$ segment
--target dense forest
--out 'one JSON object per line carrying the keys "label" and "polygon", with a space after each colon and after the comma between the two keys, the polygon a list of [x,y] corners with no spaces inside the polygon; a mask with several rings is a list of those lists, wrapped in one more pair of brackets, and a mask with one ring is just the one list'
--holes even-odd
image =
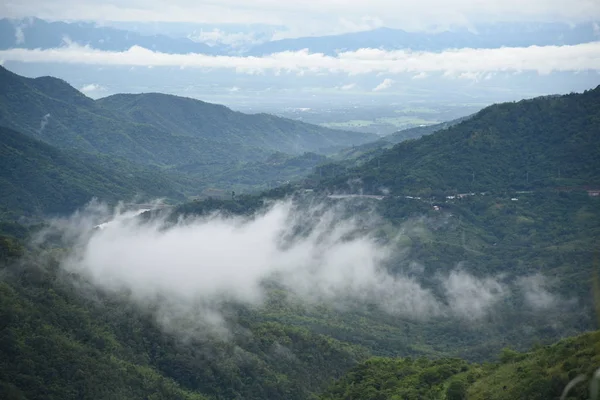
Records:
{"label": "dense forest", "polygon": [[60,150],[38,140],[4,127],[0,127],[0,214],[4,220],[10,217],[67,214],[96,198],[114,202],[121,200],[129,201],[166,197],[176,200],[184,200],[184,196],[166,174],[153,168],[133,164],[124,160],[77,153]]}
{"label": "dense forest", "polygon": [[600,185],[599,164],[598,120],[600,109],[600,87],[583,93],[539,98],[490,106],[458,124],[418,140],[404,141],[358,167],[330,165],[319,170],[312,179],[325,180],[324,187],[345,192],[354,190],[348,183],[360,178],[360,189],[370,193],[380,193],[388,190],[395,194],[403,194],[415,196],[450,195],[476,191],[499,192],[507,190],[536,190],[548,188]]}
{"label": "dense forest", "polygon": [[[600,183],[599,111],[600,88],[577,94],[533,99],[491,106],[466,119],[440,126],[441,130],[412,133],[425,136],[391,146],[380,142],[342,150],[333,164],[323,155],[357,139],[344,132],[333,133],[265,115],[247,116],[218,106],[165,95],[118,95],[94,102],[55,78],[25,79],[2,69],[0,114],[0,152],[0,397],[8,399],[316,399],[558,399],[570,380],[587,377],[570,391],[568,399],[588,399],[590,375],[600,367],[599,308],[597,245],[600,234],[600,209],[595,191]],[[271,210],[284,203],[291,210],[270,251],[308,253],[313,245],[328,256],[341,257],[342,265],[353,265],[361,255],[337,244],[351,243],[387,253],[375,270],[373,287],[349,286],[350,300],[318,295],[308,301],[301,291],[274,276],[260,282],[263,299],[255,303],[230,297],[211,299],[210,307],[181,315],[175,310],[166,318],[162,306],[170,306],[168,294],[160,292],[138,299],[132,287],[109,288],[70,264],[87,249],[88,239],[103,238],[118,247],[132,237],[143,253],[144,241],[173,234],[172,249],[157,249],[167,281],[179,271],[175,266],[188,248],[199,266],[211,235],[186,247],[178,233],[218,226],[215,236],[233,233],[219,251],[242,258],[250,270],[256,267],[243,251],[260,251],[265,235],[244,230],[253,223],[265,230],[278,223]],[[88,223],[83,205],[95,196],[110,204],[136,196],[169,198],[173,206],[150,210],[132,219],[130,237],[117,236],[115,230]],[[211,187],[216,181],[265,191],[251,194],[227,190],[224,195],[190,201],[191,194]],[[206,310],[218,315],[218,323],[197,326],[198,321],[212,321]],[[69,214],[80,208],[73,218],[51,219],[43,217]],[[252,239],[236,248],[235,240],[243,234]],[[303,171],[313,168],[312,176],[302,180]],[[209,165],[213,181],[204,181]],[[333,228],[318,229],[328,219]],[[340,229],[339,242],[329,240]],[[331,242],[338,252],[326,253]],[[304,133],[302,142],[289,141]]]}
{"label": "dense forest", "polygon": [[539,347],[527,353],[518,353],[506,348],[501,354],[499,363],[489,364],[471,364],[459,359],[449,359],[429,360],[424,358],[410,359],[397,359],[373,358],[355,367],[346,375],[326,390],[319,398],[326,400],[424,399],[444,399],[448,400],[477,399],[499,400],[520,399],[543,400],[560,398],[571,381],[575,384],[565,398],[572,399],[587,399],[589,395],[599,396],[598,389],[591,389],[593,381],[592,377],[600,364],[600,332],[596,331],[576,337],[563,340],[550,346]]}

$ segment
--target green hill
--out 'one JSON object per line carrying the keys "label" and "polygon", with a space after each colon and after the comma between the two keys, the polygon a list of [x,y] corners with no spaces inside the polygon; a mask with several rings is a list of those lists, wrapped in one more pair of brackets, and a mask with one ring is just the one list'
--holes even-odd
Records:
{"label": "green hill", "polygon": [[111,110],[123,112],[133,121],[154,126],[177,135],[199,137],[217,141],[229,145],[233,143],[292,154],[299,154],[307,151],[318,152],[329,151],[333,148],[338,148],[362,143],[376,139],[375,135],[329,129],[267,114],[247,114],[233,111],[224,106],[207,103],[193,99],[157,93],[147,93],[145,94],[119,94],[97,100],[98,104]]}
{"label": "green hill", "polygon": [[[355,367],[343,378],[331,386],[320,398],[324,400],[426,399],[455,400],[467,399],[472,400],[510,400],[517,399],[540,400],[559,399],[570,381],[582,375],[584,380],[572,388],[567,399],[590,400],[590,379],[596,370],[600,370],[600,332],[596,331],[560,341],[555,344],[539,348],[527,353],[518,353],[507,349],[501,354],[501,363],[478,365],[455,359],[444,359],[432,361],[425,359],[393,359],[377,358],[369,360]],[[598,388],[595,396],[600,395]]]}
{"label": "green hill", "polygon": [[173,199],[184,199],[175,184],[162,173],[149,168],[144,168],[112,158],[108,159],[101,157],[60,150],[38,140],[4,127],[0,127],[0,216],[19,215],[62,214],[71,212],[96,197],[107,201],[132,200],[136,197],[143,198],[169,197]]}
{"label": "green hill", "polygon": [[208,171],[215,170],[217,165],[229,165],[247,161],[257,161],[275,151],[284,151],[300,155],[306,151],[322,151],[327,148],[363,143],[372,139],[373,135],[337,131],[262,114],[258,115],[247,115],[235,112],[225,107],[179,97],[159,94],[119,95],[96,101],[89,99],[63,81],[52,77],[44,77],[33,79],[21,77],[0,66],[0,124],[30,135],[60,148],[74,149],[123,157],[139,163],[169,166],[203,163]]}
{"label": "green hill", "polygon": [[600,186],[600,131],[598,127],[600,116],[600,87],[580,94],[552,96],[490,106],[459,124],[419,139],[402,142],[360,166],[328,176],[322,185],[339,190],[352,190],[346,182],[358,179],[362,181],[362,189],[370,193],[376,193],[383,187],[395,194],[406,194],[416,196],[429,196],[433,193],[455,194],[476,191],[530,190],[566,186]]}

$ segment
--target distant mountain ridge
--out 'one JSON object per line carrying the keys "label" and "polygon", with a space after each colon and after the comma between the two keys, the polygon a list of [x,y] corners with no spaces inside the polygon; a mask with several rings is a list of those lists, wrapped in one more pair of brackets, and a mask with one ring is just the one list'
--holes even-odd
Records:
{"label": "distant mountain ridge", "polygon": [[71,23],[59,21],[51,22],[36,18],[30,18],[19,20],[4,19],[0,19],[0,49],[6,49],[18,47],[31,49],[40,48],[44,49],[60,47],[69,41],[107,51],[124,51],[135,45],[143,47],[148,49],[165,53],[197,53],[212,54],[216,50],[206,44],[195,42],[188,38],[176,38],[165,35],[144,35],[131,31],[101,26],[88,22],[75,22]]}
{"label": "distant mountain ridge", "polygon": [[552,45],[570,45],[595,41],[597,37],[592,23],[580,24],[574,27],[557,23],[538,24],[534,26],[529,26],[525,24],[509,24],[503,28],[501,24],[477,27],[477,33],[466,29],[433,33],[421,32],[412,32],[384,27],[378,28],[372,30],[335,35],[284,39],[263,43],[250,49],[249,54],[256,55],[261,55],[285,51],[295,51],[307,49],[311,52],[333,55],[341,51],[352,51],[364,48],[378,48],[389,50],[438,51],[457,48],[485,48],[543,46]]}
{"label": "distant mountain ridge", "polygon": [[[410,49],[416,51],[438,51],[454,48],[485,48],[542,46],[551,45],[569,45],[589,42],[597,40],[593,23],[582,23],[572,26],[561,23],[500,23],[477,26],[467,29],[454,29],[450,31],[434,32],[413,32],[386,27],[381,27],[369,30],[333,35],[289,38],[258,43],[249,43],[242,47],[221,44],[212,46],[190,39],[193,32],[189,31],[186,38],[181,32],[172,36],[160,34],[141,34],[132,30],[119,29],[86,22],[51,22],[36,18],[14,19],[0,19],[0,50],[19,47],[31,49],[38,48],[45,49],[59,47],[69,41],[107,51],[124,51],[135,45],[159,52],[169,53],[235,54],[262,55],[285,51],[298,51],[304,49],[311,51],[333,55],[340,51],[351,51],[363,48],[382,48],[387,50]],[[203,24],[197,24],[196,29],[201,30]]]}

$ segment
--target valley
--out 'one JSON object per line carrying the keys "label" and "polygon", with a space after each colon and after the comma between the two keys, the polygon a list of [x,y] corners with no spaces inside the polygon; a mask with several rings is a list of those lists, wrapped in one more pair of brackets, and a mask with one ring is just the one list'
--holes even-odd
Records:
{"label": "valley", "polygon": [[567,398],[588,399],[590,378],[600,366],[598,261],[600,164],[600,86],[583,92],[496,104],[471,113],[431,119],[437,124],[400,130],[382,138],[368,131],[336,130],[267,114],[244,114],[219,105],[160,93],[118,94],[94,100],[55,77],[24,78],[0,66],[0,397],[10,399],[142,399],[468,399],[559,398],[564,388],[580,375],[585,376]]}

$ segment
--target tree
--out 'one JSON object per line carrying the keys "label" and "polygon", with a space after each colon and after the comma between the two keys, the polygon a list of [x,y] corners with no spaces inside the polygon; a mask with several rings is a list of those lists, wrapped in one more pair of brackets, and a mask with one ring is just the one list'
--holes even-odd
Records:
{"label": "tree", "polygon": [[466,397],[466,387],[465,383],[461,380],[453,380],[449,385],[446,392],[446,400],[464,400]]}

